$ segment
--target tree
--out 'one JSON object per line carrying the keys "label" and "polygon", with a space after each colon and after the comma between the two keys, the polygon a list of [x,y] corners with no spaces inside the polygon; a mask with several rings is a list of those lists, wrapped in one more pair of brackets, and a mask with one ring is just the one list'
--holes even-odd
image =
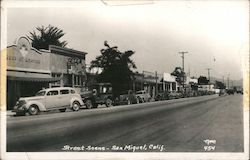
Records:
{"label": "tree", "polygon": [[225,89],[226,87],[224,83],[219,81],[215,81],[215,84],[218,89]]}
{"label": "tree", "polygon": [[117,48],[119,48],[117,46],[111,47],[108,44],[106,40],[103,45],[107,47],[106,48],[101,50],[101,55],[97,57],[96,58],[95,60],[91,61],[91,65],[90,68],[102,68],[102,72],[98,76],[97,80],[99,81],[97,82],[108,82],[112,84],[113,88],[113,92],[115,96],[119,95],[120,93],[129,89],[130,89],[130,86],[133,79],[133,73],[131,69],[135,69],[136,67],[135,63],[129,58],[136,52],[129,50],[124,52],[120,52]]}
{"label": "tree", "polygon": [[198,84],[203,85],[208,85],[209,79],[208,81],[207,77],[203,76],[200,76],[198,79]]}
{"label": "tree", "polygon": [[[27,36],[31,41],[33,47],[37,49],[49,49],[49,45],[54,45],[62,47],[64,47],[68,44],[67,43],[66,41],[60,41],[59,39],[65,35],[65,33],[60,29],[54,26],[50,25],[46,27],[42,26],[43,27],[36,27],[36,29],[37,31],[29,32],[30,34],[31,35]],[[38,33],[36,32],[38,31]]]}
{"label": "tree", "polygon": [[178,82],[180,84],[184,84],[185,78],[185,73],[182,69],[181,67],[175,67],[175,69],[171,74],[171,75],[176,76],[176,82]]}

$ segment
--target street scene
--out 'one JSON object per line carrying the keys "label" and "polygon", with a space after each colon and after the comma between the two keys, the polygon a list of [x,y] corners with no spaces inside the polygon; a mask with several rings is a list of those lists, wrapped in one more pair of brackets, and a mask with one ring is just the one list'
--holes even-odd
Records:
{"label": "street scene", "polygon": [[46,151],[61,152],[69,151],[102,152],[198,152],[244,152],[243,125],[242,94],[224,96],[212,95],[199,97],[187,98],[139,104],[118,106],[109,108],[103,107],[91,110],[82,110],[78,112],[52,113],[29,117],[9,117],[7,127],[7,150],[10,152],[42,152]]}
{"label": "street scene", "polygon": [[[244,118],[244,103],[243,99],[249,92],[244,86],[247,69],[242,66],[247,66],[244,57],[249,53],[248,32],[248,5],[245,1],[235,2],[223,1],[219,2],[209,1],[205,2],[191,1],[156,1],[152,3],[148,1],[144,3],[133,1],[119,3],[104,1],[87,1],[77,4],[69,4],[64,7],[53,6],[45,7],[7,7],[6,13],[7,17],[6,80],[6,152],[109,152],[166,153],[170,152],[235,153],[245,153],[246,122]],[[21,22],[16,16],[25,17]]]}

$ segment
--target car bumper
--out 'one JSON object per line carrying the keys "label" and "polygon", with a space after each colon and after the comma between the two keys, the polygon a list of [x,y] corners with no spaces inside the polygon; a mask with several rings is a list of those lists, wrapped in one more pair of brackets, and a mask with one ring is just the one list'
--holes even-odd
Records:
{"label": "car bumper", "polygon": [[13,112],[16,112],[17,115],[21,114],[25,114],[27,111],[27,109],[23,106],[21,107],[15,106]]}

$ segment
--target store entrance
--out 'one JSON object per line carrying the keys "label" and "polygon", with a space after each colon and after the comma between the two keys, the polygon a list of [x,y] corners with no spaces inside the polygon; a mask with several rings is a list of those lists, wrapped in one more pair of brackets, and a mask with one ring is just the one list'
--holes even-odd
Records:
{"label": "store entrance", "polygon": [[48,82],[42,82],[20,81],[8,80],[7,83],[7,110],[12,110],[14,107],[17,101],[20,97],[25,97],[34,96],[37,92],[43,88],[48,88]]}

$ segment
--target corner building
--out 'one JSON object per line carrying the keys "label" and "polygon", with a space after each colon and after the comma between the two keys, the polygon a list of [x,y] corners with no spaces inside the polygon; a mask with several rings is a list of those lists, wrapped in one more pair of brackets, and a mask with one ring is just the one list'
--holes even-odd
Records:
{"label": "corner building", "polygon": [[7,92],[6,94],[7,98],[7,110],[12,110],[17,101],[21,97],[25,97],[32,96],[38,91],[44,88],[62,86],[79,87],[85,84],[86,78],[86,72],[85,57],[87,53],[78,51],[71,49],[60,47],[54,46],[50,46],[48,50],[38,50],[32,47],[29,41],[26,37],[22,37],[18,39],[16,44],[7,47]]}

